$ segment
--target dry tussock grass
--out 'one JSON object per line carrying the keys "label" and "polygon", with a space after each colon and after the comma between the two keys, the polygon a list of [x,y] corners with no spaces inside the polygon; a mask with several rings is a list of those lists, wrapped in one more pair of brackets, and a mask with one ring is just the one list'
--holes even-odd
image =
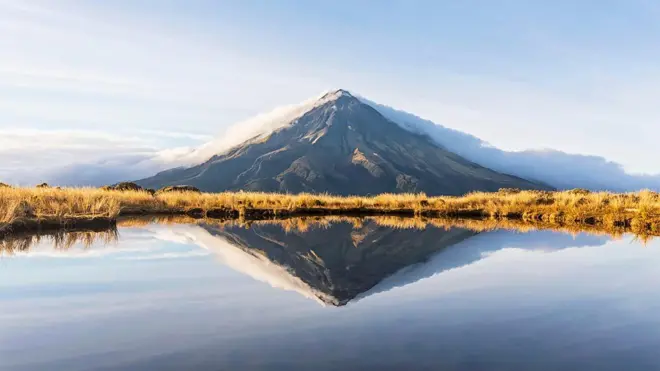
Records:
{"label": "dry tussock grass", "polygon": [[577,190],[559,192],[504,190],[493,193],[474,192],[461,197],[429,197],[424,194],[384,194],[372,197],[342,197],[323,194],[319,195],[303,194],[296,195],[243,192],[204,193],[176,192],[153,195],[144,191],[120,191],[89,188],[17,188],[1,187],[0,192],[0,226],[22,218],[77,218],[102,217],[115,218],[119,215],[183,213],[193,210],[236,210],[238,215],[246,215],[247,210],[271,210],[276,215],[288,215],[303,214],[311,210],[348,211],[409,211],[421,216],[431,217],[472,215],[495,219],[512,219],[557,225],[584,224],[591,225],[624,226],[660,235],[660,197],[657,193],[646,190],[634,193],[618,194]]}
{"label": "dry tussock grass", "polygon": [[155,211],[168,210],[186,210],[197,208],[207,210],[219,208],[238,210],[257,209],[291,211],[312,209],[343,210],[357,209],[370,210],[397,210],[432,211],[448,214],[469,211],[481,211],[485,214],[494,216],[512,214],[518,214],[532,216],[536,213],[545,215],[561,213],[567,217],[580,217],[595,214],[617,214],[635,212],[651,216],[660,213],[660,199],[657,193],[646,190],[635,193],[617,194],[604,192],[592,193],[578,193],[574,191],[554,192],[531,191],[486,193],[476,192],[458,197],[429,197],[424,194],[384,194],[371,197],[340,196],[304,194],[295,195],[245,192],[201,193],[169,193],[159,195],[137,205],[129,195],[135,193],[143,197],[147,193],[139,192],[111,192],[121,199],[122,207],[153,207]]}
{"label": "dry tussock grass", "polygon": [[97,189],[87,188],[67,189],[45,188],[18,188],[0,187],[0,224],[10,223],[19,218],[51,218],[88,217],[101,216],[116,217],[120,209],[120,203],[125,201],[127,195],[111,195]]}

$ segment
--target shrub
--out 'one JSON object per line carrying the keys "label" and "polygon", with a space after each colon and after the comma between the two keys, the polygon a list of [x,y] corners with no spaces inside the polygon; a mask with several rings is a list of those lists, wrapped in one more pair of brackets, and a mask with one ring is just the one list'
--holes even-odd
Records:
{"label": "shrub", "polygon": [[587,195],[591,194],[591,191],[586,189],[580,188],[574,188],[576,189],[568,190],[567,193],[574,195]]}
{"label": "shrub", "polygon": [[133,182],[122,182],[110,187],[110,189],[120,191],[140,191],[144,190],[143,187],[142,187],[137,184]]}
{"label": "shrub", "polygon": [[187,185],[177,185],[173,186],[169,186],[162,188],[157,191],[156,190],[156,194],[164,193],[177,192],[186,192],[201,193],[201,191],[197,188],[193,186]]}
{"label": "shrub", "polygon": [[500,188],[498,191],[498,193],[507,194],[517,194],[521,192],[521,190],[517,188]]}

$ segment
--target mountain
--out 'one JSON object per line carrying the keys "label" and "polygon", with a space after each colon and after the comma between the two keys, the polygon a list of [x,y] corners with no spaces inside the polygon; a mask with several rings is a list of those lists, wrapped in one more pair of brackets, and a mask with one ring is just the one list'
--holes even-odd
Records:
{"label": "mountain", "polygon": [[433,227],[422,230],[398,229],[381,226],[372,221],[368,221],[357,227],[349,223],[334,223],[326,227],[317,227],[307,231],[288,231],[277,225],[253,226],[249,228],[239,227],[221,227],[201,224],[200,228],[207,233],[197,233],[194,240],[215,253],[225,263],[235,269],[277,287],[297,292],[305,296],[333,306],[342,306],[366,292],[390,275],[408,266],[424,262],[435,253],[475,235],[472,231],[456,228],[449,230]]}
{"label": "mountain", "polygon": [[548,189],[546,185],[494,171],[467,160],[442,147],[425,135],[407,130],[388,119],[371,106],[344,90],[331,91],[313,102],[295,110],[273,130],[262,133],[224,152],[212,155],[206,147],[201,152],[211,156],[205,162],[191,167],[179,167],[161,172],[152,177],[136,181],[140,185],[151,188],[182,184],[192,185],[209,192],[241,190],[296,193],[303,192],[325,192],[342,195],[360,195],[390,192],[424,192],[430,195],[446,194],[457,195],[475,190],[492,191],[505,187],[527,189]]}

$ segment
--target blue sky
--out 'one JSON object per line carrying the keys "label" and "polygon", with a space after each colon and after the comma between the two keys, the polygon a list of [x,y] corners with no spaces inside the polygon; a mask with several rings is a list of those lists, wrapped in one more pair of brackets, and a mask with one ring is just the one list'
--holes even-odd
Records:
{"label": "blue sky", "polygon": [[378,102],[414,113],[443,125],[473,134],[503,149],[552,148],[568,152],[599,155],[623,164],[631,172],[660,173],[660,167],[653,156],[660,118],[660,107],[656,102],[660,88],[660,5],[652,1],[314,1],[58,1],[0,0],[0,159],[4,173],[44,163],[63,164],[83,159],[95,160],[110,152],[141,153],[177,146],[199,144],[223,132],[234,123],[278,106],[298,102],[332,88],[345,88]]}

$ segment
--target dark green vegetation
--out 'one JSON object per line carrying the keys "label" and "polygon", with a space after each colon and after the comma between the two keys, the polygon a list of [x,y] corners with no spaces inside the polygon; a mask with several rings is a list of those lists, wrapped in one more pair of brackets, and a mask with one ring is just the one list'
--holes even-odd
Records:
{"label": "dark green vegetation", "polygon": [[339,195],[372,195],[384,193],[424,192],[429,195],[461,195],[471,191],[495,191],[504,187],[527,189],[550,189],[546,185],[532,182],[516,177],[496,172],[469,161],[440,147],[426,136],[415,134],[390,121],[375,110],[344,91],[338,91],[329,96],[321,99],[321,103],[285,127],[275,131],[266,137],[257,137],[212,158],[198,166],[168,170],[136,182],[143,187],[157,189],[165,186],[189,184],[205,192],[238,191],[329,193]]}
{"label": "dark green vegetation", "polygon": [[176,192],[186,192],[201,193],[201,191],[197,188],[192,186],[186,185],[177,185],[175,186],[167,186],[160,189],[155,192],[157,194],[169,193]]}
{"label": "dark green vegetation", "polygon": [[200,190],[198,188],[188,185],[184,185],[166,186],[161,188],[157,190],[150,188],[146,188],[141,186],[134,182],[121,182],[113,185],[105,186],[101,187],[102,190],[109,191],[135,191],[139,192],[143,191],[152,195],[167,193],[178,192],[187,192],[200,193]]}

